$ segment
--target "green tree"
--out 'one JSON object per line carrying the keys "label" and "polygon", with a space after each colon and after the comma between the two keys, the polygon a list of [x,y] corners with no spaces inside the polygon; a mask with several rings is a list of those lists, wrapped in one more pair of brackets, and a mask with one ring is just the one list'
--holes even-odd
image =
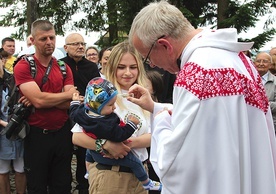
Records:
{"label": "green tree", "polygon": [[[46,19],[50,20],[55,26],[56,31],[58,35],[64,35],[66,30],[74,30],[83,29],[88,33],[94,31],[103,32],[102,37],[99,42],[99,46],[108,46],[116,44],[126,37],[131,25],[133,19],[139,10],[153,0],[72,0],[0,0],[0,7],[5,8],[9,7],[11,9],[0,19],[0,26],[13,26],[18,28],[13,37],[23,40],[30,31],[30,25],[36,18]],[[214,28],[220,28],[233,27],[237,28],[238,33],[243,32],[247,32],[250,27],[254,27],[261,16],[271,13],[272,8],[275,8],[275,0],[245,0],[243,4],[235,0],[199,0],[195,1],[179,0],[171,0],[170,2],[178,7],[188,19],[194,27],[198,27],[210,25]],[[260,48],[275,35],[275,29],[273,25],[276,19],[272,17],[267,21],[263,31],[258,36],[251,39],[240,39],[240,41],[255,41],[254,47],[257,51]],[[81,13],[84,15],[80,20],[72,22],[72,16]]]}
{"label": "green tree", "polygon": [[[258,22],[259,18],[267,14],[272,14],[272,9],[275,8],[275,0],[254,0],[247,2],[243,4],[238,3],[238,1],[222,0],[218,0],[218,11],[217,24],[217,28],[222,28],[233,27],[237,29],[238,33],[247,32],[251,27],[255,27],[256,23]],[[269,18],[266,22],[263,27],[264,31],[255,37],[251,39],[238,39],[241,41],[254,41],[253,49],[257,51],[263,46],[264,46],[266,42],[270,40],[274,37],[276,30],[273,24],[273,19]]]}
{"label": "green tree", "polygon": [[64,35],[65,30],[70,29],[66,24],[70,21],[72,16],[78,11],[81,4],[78,0],[71,1],[61,0],[0,0],[0,8],[5,8],[9,9],[5,15],[1,18],[0,22],[0,26],[13,26],[18,30],[11,36],[17,39],[23,40],[30,32],[31,23],[37,19],[47,19],[53,23],[55,27],[56,32],[60,35]]}
{"label": "green tree", "polygon": [[92,0],[82,0],[82,4],[86,6],[80,7],[80,11],[86,13],[86,17],[80,20],[75,22],[74,25],[80,29],[84,29],[88,32],[93,31],[99,31],[107,34],[102,34],[99,44],[101,46],[109,46],[114,45],[126,38],[131,25],[132,21],[136,14],[139,10],[150,2],[150,0],[108,0],[104,1]]}

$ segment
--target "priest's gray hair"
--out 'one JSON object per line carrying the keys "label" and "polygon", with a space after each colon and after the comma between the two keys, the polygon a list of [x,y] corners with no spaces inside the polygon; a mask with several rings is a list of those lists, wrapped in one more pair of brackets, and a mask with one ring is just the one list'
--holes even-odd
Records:
{"label": "priest's gray hair", "polygon": [[129,37],[130,42],[132,43],[132,40],[135,35],[141,40],[145,47],[150,47],[152,43],[160,37],[164,35],[169,36],[175,39],[181,39],[191,32],[195,28],[191,24],[185,17],[181,11],[176,7],[170,4],[166,1],[163,0],[159,2],[155,2],[151,3],[145,7],[138,13],[134,19],[130,30]]}

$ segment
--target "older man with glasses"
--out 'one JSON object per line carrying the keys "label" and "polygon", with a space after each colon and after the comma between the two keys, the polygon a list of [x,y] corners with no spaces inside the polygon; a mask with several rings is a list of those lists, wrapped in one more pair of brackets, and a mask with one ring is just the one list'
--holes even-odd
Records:
{"label": "older man with glasses", "polygon": [[269,101],[270,107],[272,113],[274,124],[274,129],[276,129],[276,76],[275,76],[268,70],[271,68],[272,64],[272,58],[268,53],[264,52],[261,52],[257,54],[255,60],[254,59],[254,64],[262,79],[262,82],[265,88],[266,93]]}
{"label": "older man with glasses", "polygon": [[[66,57],[62,59],[65,63],[69,65],[73,73],[75,87],[76,85],[81,96],[85,96],[85,89],[87,85],[90,80],[96,77],[100,77],[99,71],[97,65],[85,58],[85,52],[86,44],[82,35],[78,33],[72,33],[66,37],[65,42],[64,48],[67,53]],[[84,194],[88,193],[88,187],[89,187],[87,179],[83,178],[86,173],[85,161],[85,157],[86,149],[77,146],[75,152],[77,161],[76,176],[77,184],[76,188],[80,194]]]}

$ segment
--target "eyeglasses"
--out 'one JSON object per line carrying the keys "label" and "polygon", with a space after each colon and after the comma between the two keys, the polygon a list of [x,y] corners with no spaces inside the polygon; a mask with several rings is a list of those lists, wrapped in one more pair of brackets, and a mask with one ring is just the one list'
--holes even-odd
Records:
{"label": "eyeglasses", "polygon": [[151,57],[149,57],[152,50],[156,42],[160,39],[165,37],[165,35],[163,35],[161,36],[155,40],[151,46],[149,51],[145,59],[144,60],[144,65],[145,63],[150,64],[151,63],[150,58]]}
{"label": "eyeglasses", "polygon": [[83,46],[86,46],[87,43],[83,42],[75,42],[71,43],[67,43],[66,45],[77,46],[81,46],[79,45]]}
{"label": "eyeglasses", "polygon": [[258,63],[262,63],[267,64],[272,62],[268,60],[263,60],[259,59],[254,62]]}
{"label": "eyeglasses", "polygon": [[98,54],[96,53],[91,53],[86,55],[88,56],[86,57],[98,56]]}

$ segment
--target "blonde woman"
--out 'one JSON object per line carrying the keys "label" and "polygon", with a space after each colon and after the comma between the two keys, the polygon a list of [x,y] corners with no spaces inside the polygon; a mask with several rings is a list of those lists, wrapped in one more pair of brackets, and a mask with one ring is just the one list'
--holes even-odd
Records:
{"label": "blonde woman", "polygon": [[[108,61],[106,72],[106,79],[113,83],[118,90],[119,94],[116,101],[116,106],[115,113],[125,122],[129,115],[136,117],[139,121],[139,130],[136,130],[132,136],[126,143],[116,143],[108,141],[96,140],[96,147],[95,144],[95,140],[88,137],[81,131],[77,132],[76,126],[73,130],[73,143],[93,150],[99,149],[103,148],[116,158],[122,158],[127,154],[126,152],[131,150],[143,163],[148,159],[148,154],[146,148],[150,146],[150,140],[151,136],[150,131],[150,120],[149,113],[138,106],[130,102],[124,97],[128,93],[128,89],[135,83],[146,87],[146,76],[141,56],[138,53],[133,47],[129,45],[128,41],[120,43],[113,48]],[[93,163],[90,167],[89,174],[93,174],[89,178],[90,187],[88,191],[92,194],[103,193],[107,194],[116,193],[147,194],[142,185],[129,168],[122,166],[110,166],[97,163]],[[144,164],[147,169],[145,162]]]}

